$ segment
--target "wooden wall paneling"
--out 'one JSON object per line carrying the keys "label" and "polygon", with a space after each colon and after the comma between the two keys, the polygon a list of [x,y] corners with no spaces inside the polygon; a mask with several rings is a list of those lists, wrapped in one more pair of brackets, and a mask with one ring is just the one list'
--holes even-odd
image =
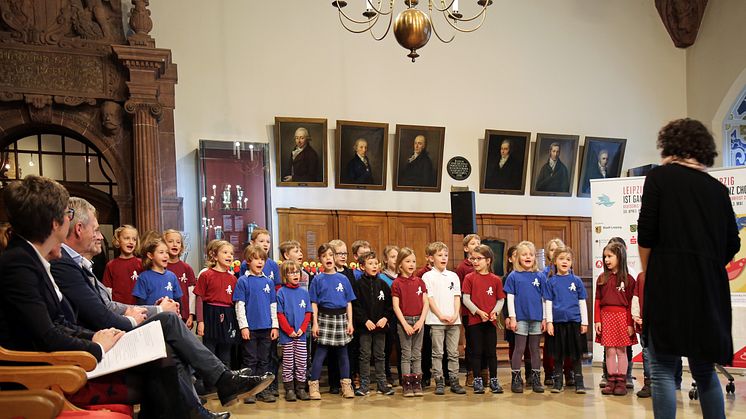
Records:
{"label": "wooden wall paneling", "polygon": [[417,266],[424,266],[426,258],[425,253],[425,249],[428,243],[437,240],[435,220],[432,214],[420,213],[405,213],[391,212],[387,214],[389,222],[389,237],[391,241],[401,247],[409,247],[413,249],[417,258]]}
{"label": "wooden wall paneling", "polygon": [[569,217],[541,217],[527,216],[528,226],[528,239],[534,243],[538,251],[543,248],[550,239],[559,238],[563,240],[566,244],[570,243],[571,235],[571,226]]}
{"label": "wooden wall paneling", "polygon": [[571,242],[567,244],[573,248],[575,254],[574,267],[575,273],[582,278],[586,277],[590,278],[593,274],[592,235],[592,225],[591,220],[587,218],[573,217],[571,220]]}
{"label": "wooden wall paneling", "polygon": [[[365,240],[369,242],[373,250],[377,253],[380,260],[384,260],[382,254],[384,247],[392,243],[389,238],[388,218],[385,212],[361,211],[338,211],[339,238],[347,244],[350,253],[352,243],[357,240]],[[352,261],[354,256],[350,254],[348,261]]]}
{"label": "wooden wall paneling", "polygon": [[313,261],[318,260],[317,250],[318,246],[335,238],[338,236],[337,218],[333,211],[323,210],[278,209],[279,234],[280,242],[288,240],[297,240],[301,245],[306,260]]}
{"label": "wooden wall paneling", "polygon": [[515,245],[524,240],[528,240],[528,230],[526,217],[522,216],[498,215],[490,215],[486,214],[478,217],[478,222],[481,226],[480,235],[482,239],[499,239],[507,242],[507,247]]}

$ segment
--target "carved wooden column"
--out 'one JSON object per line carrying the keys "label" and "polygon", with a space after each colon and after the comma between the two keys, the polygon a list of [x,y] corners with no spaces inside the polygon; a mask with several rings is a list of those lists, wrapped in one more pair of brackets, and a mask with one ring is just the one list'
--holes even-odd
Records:
{"label": "carved wooden column", "polygon": [[160,172],[157,162],[160,162],[159,149],[158,118],[161,114],[161,105],[134,100],[125,102],[125,110],[133,115],[134,162],[135,170],[135,218],[137,227],[144,232],[151,230],[162,231],[161,208]]}

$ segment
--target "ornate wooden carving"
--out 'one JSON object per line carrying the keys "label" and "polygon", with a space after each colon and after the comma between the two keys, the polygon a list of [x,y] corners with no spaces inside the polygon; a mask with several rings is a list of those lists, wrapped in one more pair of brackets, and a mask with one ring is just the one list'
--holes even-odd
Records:
{"label": "ornate wooden carving", "polygon": [[707,4],[708,0],[656,0],[655,4],[661,18],[666,28],[676,47],[681,48],[686,48],[694,44]]}
{"label": "ornate wooden carving", "polygon": [[119,191],[113,199],[119,207],[120,222],[142,224],[142,228],[183,227],[181,198],[177,197],[173,126],[174,86],[177,82],[176,67],[171,61],[170,51],[155,48],[155,42],[149,34],[153,26],[147,0],[133,0],[129,23],[132,34],[125,38],[120,0],[0,0],[0,149],[21,136],[41,131],[58,132],[86,139],[100,151],[112,167]]}

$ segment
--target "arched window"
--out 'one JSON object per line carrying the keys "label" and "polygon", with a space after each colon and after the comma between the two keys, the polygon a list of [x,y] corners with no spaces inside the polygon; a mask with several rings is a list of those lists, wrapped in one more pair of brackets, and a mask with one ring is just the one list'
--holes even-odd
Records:
{"label": "arched window", "polygon": [[727,115],[723,123],[725,144],[724,161],[724,166],[742,166],[746,165],[746,88],[744,88]]}
{"label": "arched window", "polygon": [[118,194],[117,185],[112,169],[104,157],[92,146],[75,138],[57,134],[35,134],[18,139],[0,151],[0,159],[2,163],[0,170],[0,177],[8,180],[21,179],[29,174],[45,176],[67,184],[77,184],[90,186],[112,196]]}

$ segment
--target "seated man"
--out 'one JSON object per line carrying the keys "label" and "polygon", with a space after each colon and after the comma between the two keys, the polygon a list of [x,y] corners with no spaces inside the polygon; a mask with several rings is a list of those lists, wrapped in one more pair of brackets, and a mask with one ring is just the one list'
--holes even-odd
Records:
{"label": "seated man", "polygon": [[[74,211],[68,207],[68,192],[54,180],[36,176],[27,176],[24,180],[12,183],[4,189],[4,199],[13,234],[7,249],[0,258],[0,286],[4,291],[0,296],[0,345],[10,349],[44,351],[75,350],[87,351],[100,361],[104,353],[113,347],[124,332],[114,328],[100,330],[96,332],[83,328],[70,319],[75,320],[74,310],[62,294],[50,273],[50,266],[45,257],[60,254],[59,247],[69,230]],[[140,403],[142,412],[169,417],[229,417],[228,413],[215,415],[202,408],[192,390],[188,392],[180,381],[174,365],[170,365],[167,359],[90,380],[86,386],[71,398],[80,404],[101,403]],[[216,359],[218,367],[210,376],[217,387],[222,404],[231,404],[245,395],[266,387],[273,377],[260,379],[228,370]],[[187,351],[192,349],[172,334],[166,338],[172,352]],[[182,323],[173,313],[162,313],[152,317],[166,324]]]}

